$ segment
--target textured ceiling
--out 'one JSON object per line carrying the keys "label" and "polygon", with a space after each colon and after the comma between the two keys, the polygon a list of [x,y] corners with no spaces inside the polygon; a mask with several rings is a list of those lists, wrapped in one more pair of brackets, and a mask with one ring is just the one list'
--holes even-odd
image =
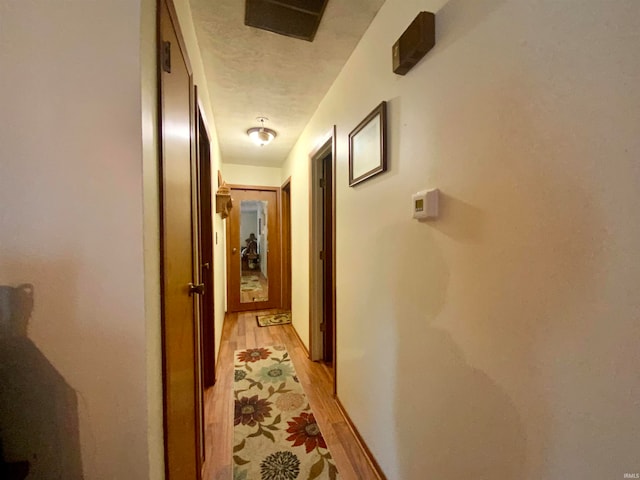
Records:
{"label": "textured ceiling", "polygon": [[[290,38],[244,25],[245,0],[190,0],[196,32],[202,53],[222,155],[222,162],[266,166],[281,166],[302,131],[384,1],[380,0],[329,0],[314,42]],[[258,125],[257,116],[264,116],[270,119],[264,126],[274,129],[279,134],[272,143],[264,147],[255,146],[246,135],[247,129]]]}

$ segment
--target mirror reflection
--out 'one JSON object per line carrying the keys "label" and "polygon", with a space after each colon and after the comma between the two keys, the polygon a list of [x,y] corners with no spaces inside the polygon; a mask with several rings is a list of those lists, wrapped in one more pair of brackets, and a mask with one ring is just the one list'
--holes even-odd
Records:
{"label": "mirror reflection", "polygon": [[242,200],[240,207],[240,230],[239,249],[241,253],[241,272],[240,299],[241,303],[268,301],[268,256],[267,201],[251,200]]}

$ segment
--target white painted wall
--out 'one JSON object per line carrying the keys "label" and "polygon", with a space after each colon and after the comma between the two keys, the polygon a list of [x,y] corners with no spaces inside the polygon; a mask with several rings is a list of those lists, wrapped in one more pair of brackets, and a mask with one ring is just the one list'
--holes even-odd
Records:
{"label": "white painted wall", "polygon": [[[144,224],[141,103],[140,4],[123,1],[101,2],[0,1],[0,245],[0,284],[33,283],[35,290],[35,305],[29,328],[29,338],[74,391],[77,398],[83,479],[149,478],[150,420],[148,413],[147,356],[143,231]],[[61,432],[61,440],[78,432]],[[59,452],[71,456],[79,452]]]}
{"label": "white painted wall", "polygon": [[[640,202],[640,91],[637,87],[640,76],[640,3],[634,0],[605,1],[387,0],[283,166],[283,178],[292,175],[293,259],[308,258],[308,154],[333,124],[337,124],[337,233],[338,395],[389,479],[418,480],[426,478],[583,479],[621,478],[625,472],[639,472],[637,440],[640,430],[640,321],[640,264],[637,260],[640,231],[636,207]],[[389,101],[389,171],[354,188],[348,188],[348,133],[381,100]],[[420,10],[437,10],[437,46],[407,76],[395,76],[391,70],[391,45]],[[308,262],[293,262],[293,320],[303,339],[308,339]],[[410,218],[410,194],[431,186],[442,189],[442,216],[437,222],[419,223]]]}
{"label": "white painted wall", "polygon": [[283,184],[282,175],[282,168],[253,166],[225,163],[222,167],[223,180],[230,185],[243,185],[262,186],[279,187]]}
{"label": "white painted wall", "polygon": [[[35,308],[29,327],[29,338],[77,394],[80,452],[62,452],[81,459],[84,478],[163,478],[161,354],[160,337],[156,55],[156,1],[142,0],[140,5],[119,1],[103,5],[92,3],[60,5],[42,1],[19,2],[4,0],[0,2],[0,64],[8,66],[0,76],[0,209],[0,284],[13,285],[31,281],[35,287]],[[198,85],[202,105],[212,138],[212,169],[216,186],[220,155],[203,69],[187,0],[176,0],[176,7]],[[221,240],[216,246],[216,347],[218,351],[224,316],[224,246]],[[222,222],[217,214],[213,225],[222,240]]]}
{"label": "white painted wall", "polygon": [[143,195],[144,200],[143,211],[144,270],[147,368],[147,403],[149,454],[149,479],[164,479],[164,464],[163,407],[161,324],[160,273],[159,177],[158,162],[159,157],[157,67],[157,19],[156,0],[142,0],[140,44],[141,74],[141,88]]}

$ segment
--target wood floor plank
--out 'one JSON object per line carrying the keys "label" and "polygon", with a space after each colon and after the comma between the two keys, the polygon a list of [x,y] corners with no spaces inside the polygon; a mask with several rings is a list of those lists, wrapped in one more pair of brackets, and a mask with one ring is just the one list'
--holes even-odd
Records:
{"label": "wood floor plank", "polygon": [[321,363],[310,361],[292,325],[281,325],[265,327],[259,327],[256,321],[256,314],[276,313],[272,311],[226,314],[218,360],[217,381],[205,394],[205,431],[206,459],[203,469],[203,480],[232,480],[233,402],[234,350],[274,345],[284,345],[289,352],[301,383],[336,464],[342,480],[372,480],[380,478],[368,461],[365,454],[335,402],[332,392],[333,386],[332,369]]}

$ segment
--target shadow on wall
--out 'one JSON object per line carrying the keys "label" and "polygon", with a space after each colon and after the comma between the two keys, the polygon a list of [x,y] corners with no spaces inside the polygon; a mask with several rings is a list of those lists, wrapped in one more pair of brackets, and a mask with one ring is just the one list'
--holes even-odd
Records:
{"label": "shadow on wall", "polygon": [[[449,271],[441,253],[430,232],[424,225],[415,223],[405,227],[396,225],[386,233],[392,237],[409,236],[419,240],[420,247],[417,252],[400,249],[388,252],[388,260],[396,272],[387,281],[393,298],[400,299],[394,306],[399,340],[394,404],[396,422],[398,467],[397,478],[407,480],[430,478],[441,480],[452,480],[461,478],[515,480],[521,478],[524,463],[526,442],[521,420],[512,400],[491,377],[467,363],[462,352],[449,333],[432,325],[444,305],[449,281]],[[414,272],[414,278],[394,278],[408,271]]]}
{"label": "shadow on wall", "polygon": [[26,284],[15,287],[0,285],[0,479],[19,480],[26,478],[30,480],[74,480],[82,478],[82,472],[76,392],[72,389],[27,336],[27,328],[34,304],[34,287]]}

